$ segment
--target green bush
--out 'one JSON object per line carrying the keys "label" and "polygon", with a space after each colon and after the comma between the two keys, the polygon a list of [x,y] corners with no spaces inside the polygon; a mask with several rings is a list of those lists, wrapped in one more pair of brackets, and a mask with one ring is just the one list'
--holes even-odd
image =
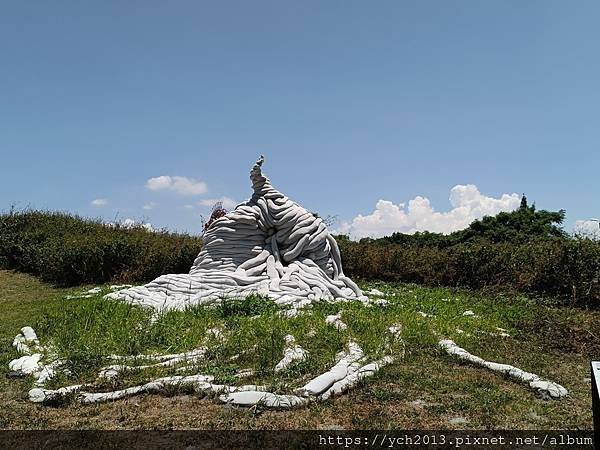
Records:
{"label": "green bush", "polygon": [[391,244],[383,245],[371,242],[354,242],[344,239],[339,240],[345,274],[353,277],[374,280],[410,282],[438,286],[464,287],[477,289],[486,288],[508,289],[567,300],[573,305],[600,308],[600,242],[588,239],[558,238],[531,241],[524,243],[501,243],[477,242],[460,244],[444,248],[426,246]]}
{"label": "green bush", "polygon": [[28,211],[12,212],[0,215],[0,267],[34,274],[46,281],[61,285],[77,285],[89,283],[118,282],[142,282],[151,280],[162,274],[188,272],[201,246],[200,238],[184,234],[169,233],[164,231],[150,232],[142,227],[126,228],[118,225],[109,226],[97,220],[84,219],[70,214],[54,212]]}

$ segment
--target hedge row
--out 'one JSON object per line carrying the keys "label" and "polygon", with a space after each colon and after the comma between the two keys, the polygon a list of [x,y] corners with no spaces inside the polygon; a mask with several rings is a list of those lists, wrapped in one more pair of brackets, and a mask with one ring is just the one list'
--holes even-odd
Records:
{"label": "hedge row", "polygon": [[473,243],[457,245],[443,249],[423,246],[384,245],[340,241],[344,270],[347,275],[372,280],[412,282],[429,285],[476,288],[498,288],[515,290],[531,294],[539,294],[567,300],[576,305],[588,307],[600,307],[600,242],[587,239],[562,238],[553,240],[533,241],[521,244],[501,243]]}
{"label": "hedge row", "polygon": [[0,214],[0,268],[12,269],[36,275],[42,279],[56,284],[69,286],[89,283],[120,282],[141,282],[151,280],[162,274],[188,272],[201,246],[201,239],[187,235],[162,232],[149,232],[142,227],[109,226],[100,222],[62,213],[31,211]]}

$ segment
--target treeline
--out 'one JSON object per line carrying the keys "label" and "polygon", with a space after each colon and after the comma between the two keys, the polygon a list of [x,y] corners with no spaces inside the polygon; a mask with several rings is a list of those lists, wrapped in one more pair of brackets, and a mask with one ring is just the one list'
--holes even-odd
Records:
{"label": "treeline", "polygon": [[166,273],[183,273],[188,272],[194,259],[200,250],[201,240],[197,237],[163,231],[151,232],[140,226],[111,225],[65,213],[37,211],[11,211],[0,216],[0,268],[17,270],[35,275],[46,281],[59,285],[71,286],[89,283],[120,282],[145,282]]}

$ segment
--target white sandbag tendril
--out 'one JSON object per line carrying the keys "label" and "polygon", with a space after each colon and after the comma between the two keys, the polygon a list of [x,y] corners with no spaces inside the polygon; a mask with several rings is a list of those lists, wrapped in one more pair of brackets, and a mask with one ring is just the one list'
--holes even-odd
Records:
{"label": "white sandbag tendril", "polygon": [[556,383],[550,381],[544,380],[536,374],[524,371],[514,366],[510,365],[487,361],[470,353],[464,349],[458,346],[451,340],[440,340],[438,345],[447,353],[460,359],[488,369],[497,372],[501,373],[518,382],[528,384],[530,388],[539,393],[544,397],[557,398],[561,398],[568,395],[568,391],[562,386]]}

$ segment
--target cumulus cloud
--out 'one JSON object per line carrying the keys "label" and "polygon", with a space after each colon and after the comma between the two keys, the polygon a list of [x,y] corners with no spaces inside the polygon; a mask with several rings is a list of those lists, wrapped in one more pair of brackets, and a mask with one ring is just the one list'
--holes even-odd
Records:
{"label": "cumulus cloud", "polygon": [[127,228],[131,228],[135,227],[136,223],[136,221],[135,220],[130,218],[125,218],[120,224],[122,227]]}
{"label": "cumulus cloud", "polygon": [[234,208],[238,203],[234,200],[228,197],[220,197],[222,198],[210,199],[203,199],[198,203],[202,206],[206,206],[211,207],[218,202],[222,202],[223,208],[230,210]]}
{"label": "cumulus cloud", "polygon": [[574,230],[575,234],[594,239],[600,239],[600,220],[577,220],[574,226]]}
{"label": "cumulus cloud", "polygon": [[408,206],[404,203],[395,204],[387,200],[379,200],[371,214],[364,216],[360,214],[348,222],[343,222],[335,232],[348,235],[353,239],[359,239],[365,237],[377,238],[399,232],[411,234],[420,231],[427,231],[447,234],[467,227],[473,221],[487,215],[494,215],[502,211],[512,211],[520,206],[520,196],[516,193],[504,194],[499,198],[488,197],[482,194],[475,185],[455,185],[451,190],[449,198],[452,209],[445,212],[436,212],[426,197],[418,196],[408,202]]}
{"label": "cumulus cloud", "polygon": [[95,207],[99,207],[104,206],[108,204],[108,200],[104,198],[98,198],[93,200],[92,200],[90,204]]}
{"label": "cumulus cloud", "polygon": [[151,223],[147,223],[139,222],[131,218],[127,218],[118,223],[110,222],[105,222],[105,226],[112,228],[114,228],[118,226],[122,228],[131,229],[140,227],[145,229],[150,232],[154,232],[155,231]]}
{"label": "cumulus cloud", "polygon": [[162,176],[154,177],[147,180],[146,187],[151,190],[170,190],[182,195],[199,195],[207,192],[207,186],[205,182],[182,176],[172,176],[164,175]]}
{"label": "cumulus cloud", "polygon": [[154,202],[150,202],[146,204],[142,207],[145,210],[150,210],[154,209],[155,205],[156,206],[158,205]]}

